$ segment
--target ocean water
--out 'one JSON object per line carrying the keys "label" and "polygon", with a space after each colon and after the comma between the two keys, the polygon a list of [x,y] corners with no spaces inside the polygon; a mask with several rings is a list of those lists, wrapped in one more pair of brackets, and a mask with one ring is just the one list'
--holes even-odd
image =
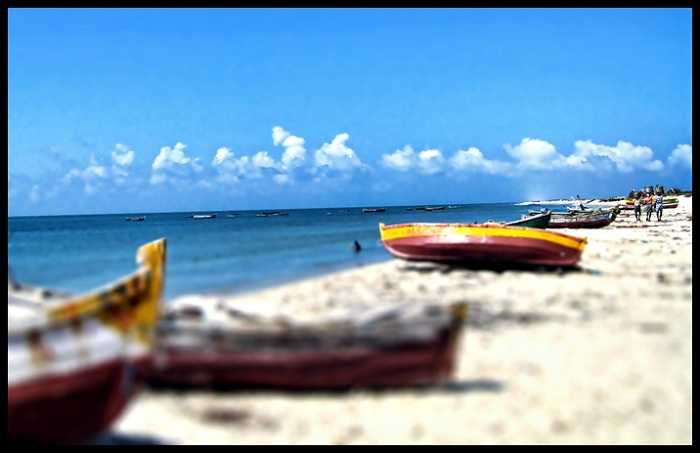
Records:
{"label": "ocean water", "polygon": [[[21,282],[76,293],[90,290],[133,271],[135,267],[135,254],[139,245],[161,237],[168,240],[165,299],[189,293],[236,293],[385,260],[392,259],[379,240],[378,223],[433,222],[483,222],[488,220],[507,221],[518,219],[533,206],[516,206],[512,203],[462,205],[441,211],[408,211],[409,206],[388,207],[386,212],[366,214],[359,208],[341,208],[288,210],[289,216],[255,217],[256,211],[206,212],[218,214],[216,219],[196,220],[188,217],[199,212],[30,217],[8,217],[8,244],[9,266],[14,278]],[[134,215],[145,216],[144,222],[126,222],[125,217]],[[362,252],[356,255],[350,248],[355,239],[362,245]],[[226,214],[239,214],[233,218],[227,218]]]}

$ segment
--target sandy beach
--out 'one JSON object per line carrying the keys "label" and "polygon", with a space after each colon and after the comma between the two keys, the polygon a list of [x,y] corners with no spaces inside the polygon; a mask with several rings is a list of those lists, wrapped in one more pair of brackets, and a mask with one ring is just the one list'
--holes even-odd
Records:
{"label": "sandy beach", "polygon": [[[609,227],[591,230],[557,230],[589,239],[578,270],[563,272],[525,271],[478,271],[394,260],[226,299],[227,304],[272,315],[281,314],[306,319],[337,315],[381,302],[469,302],[469,317],[461,345],[453,382],[435,388],[383,391],[360,390],[341,393],[219,392],[142,391],[113,427],[114,436],[174,444],[556,444],[691,444],[692,440],[692,230],[690,197],[681,196],[679,208],[664,210],[663,222],[636,222],[632,211],[623,211]],[[220,296],[188,296],[216,302]]]}

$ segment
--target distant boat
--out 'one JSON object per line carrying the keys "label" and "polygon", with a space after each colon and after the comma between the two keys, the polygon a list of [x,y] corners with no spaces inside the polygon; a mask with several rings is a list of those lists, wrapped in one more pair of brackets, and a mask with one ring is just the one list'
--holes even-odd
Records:
{"label": "distant boat", "polygon": [[208,219],[212,219],[216,218],[216,214],[206,214],[202,215],[192,215],[191,218],[197,220]]}
{"label": "distant boat", "polygon": [[75,296],[60,294],[44,288],[28,286],[14,281],[8,276],[8,439],[12,442],[25,442],[49,444],[90,442],[97,434],[105,431],[120,414],[136,392],[149,367],[151,349],[163,285],[166,250],[165,238],[140,246],[137,253],[138,270],[95,291]]}
{"label": "distant boat", "polygon": [[519,220],[514,221],[505,223],[506,226],[513,226],[535,228],[547,228],[550,222],[552,213],[551,211],[547,211],[536,215],[528,216],[524,216]]}
{"label": "distant boat", "polygon": [[447,208],[444,206],[436,206],[434,207],[427,207],[419,208],[419,209],[430,212],[433,211],[445,210]]}
{"label": "distant boat", "polygon": [[282,216],[286,216],[290,215],[286,212],[276,211],[262,211],[264,212],[259,212],[255,215],[258,217],[263,217]]}
{"label": "distant boat", "polygon": [[126,217],[125,220],[128,221],[144,221],[145,219],[145,217],[143,216],[135,216],[131,217]]}
{"label": "distant boat", "polygon": [[368,213],[385,212],[386,210],[386,208],[363,208],[362,211],[364,213]]}
{"label": "distant boat", "polygon": [[226,217],[229,218],[235,218],[240,216],[240,214],[236,214],[238,213],[234,214],[227,214]]}
{"label": "distant boat", "polygon": [[379,224],[380,234],[384,247],[394,256],[407,260],[455,263],[464,263],[483,266],[522,265],[573,266],[579,261],[581,254],[587,243],[587,239],[539,229],[505,226],[497,224],[460,224],[414,223],[389,225]]}
{"label": "distant boat", "polygon": [[460,207],[462,206],[456,205],[448,205],[447,208],[450,209],[455,209]]}

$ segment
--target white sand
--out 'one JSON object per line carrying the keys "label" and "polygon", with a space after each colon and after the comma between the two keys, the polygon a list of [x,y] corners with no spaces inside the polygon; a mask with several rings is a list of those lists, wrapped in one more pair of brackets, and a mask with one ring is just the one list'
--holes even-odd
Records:
{"label": "white sand", "polygon": [[444,443],[449,444],[514,443],[692,443],[692,224],[689,218],[691,198],[681,197],[680,208],[664,210],[664,222],[635,222],[631,211],[624,211],[612,225],[599,230],[558,230],[590,239],[581,261],[581,271],[568,273],[468,271],[395,260],[232,298],[230,303],[270,313],[281,313],[308,318],[342,313],[352,307],[371,306],[379,301],[469,301],[471,315],[464,335],[453,384],[433,389],[374,392],[359,391],[337,394],[282,393],[142,392],[116,424],[114,431],[121,435],[153,436],[163,442],[191,444],[383,444]]}

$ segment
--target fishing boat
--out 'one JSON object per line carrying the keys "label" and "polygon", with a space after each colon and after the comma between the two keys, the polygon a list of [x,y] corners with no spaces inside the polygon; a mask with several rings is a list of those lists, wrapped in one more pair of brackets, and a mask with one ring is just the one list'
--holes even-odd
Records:
{"label": "fishing boat", "polygon": [[363,208],[362,211],[362,213],[372,213],[385,212],[386,210],[386,208]]}
{"label": "fishing boat", "polygon": [[240,216],[240,214],[236,213],[232,214],[228,214],[227,213],[226,218],[236,218]]}
{"label": "fishing boat", "polygon": [[508,226],[497,224],[456,224],[416,223],[389,225],[379,224],[380,234],[383,245],[394,256],[408,260],[429,261],[491,266],[517,265],[572,266],[577,263],[586,244],[586,239],[538,229]]}
{"label": "fishing boat", "polygon": [[453,371],[459,337],[465,322],[467,306],[463,303],[450,306],[420,304],[404,304],[382,305],[338,318],[309,322],[300,322],[284,317],[269,318],[221,303],[176,301],[171,304],[168,312],[159,325],[154,364],[149,380],[150,385],[156,387],[213,387],[227,389],[329,390],[389,387],[435,384],[449,379]]}
{"label": "fishing boat", "polygon": [[131,217],[126,217],[125,221],[144,221],[145,219],[145,217],[143,216],[133,216]]}
{"label": "fishing boat", "polygon": [[286,216],[290,215],[286,212],[276,211],[264,211],[256,214],[257,217],[265,217],[282,216]]}
{"label": "fishing boat", "polygon": [[214,219],[216,218],[216,214],[202,214],[200,215],[192,215],[191,218],[195,220]]}
{"label": "fishing boat", "polygon": [[140,267],[130,275],[86,294],[73,297],[46,289],[19,284],[8,275],[8,436],[11,442],[54,443],[79,443],[89,441],[110,426],[137,390],[140,377],[145,379],[150,363],[150,354],[164,278],[166,247],[164,238],[139,247],[136,257]]}
{"label": "fishing boat", "polygon": [[417,208],[417,210],[421,210],[429,212],[436,211],[444,210],[447,208],[444,206],[439,206],[431,207],[425,206],[427,207]]}
{"label": "fishing boat", "polygon": [[615,220],[617,215],[618,210],[611,210],[609,211],[596,211],[589,213],[559,212],[553,212],[548,228],[601,228],[607,226]]}
{"label": "fishing boat", "polygon": [[552,212],[548,210],[540,214],[529,216],[523,215],[520,220],[517,220],[505,223],[506,226],[513,226],[533,228],[545,228],[549,225],[551,217]]}

